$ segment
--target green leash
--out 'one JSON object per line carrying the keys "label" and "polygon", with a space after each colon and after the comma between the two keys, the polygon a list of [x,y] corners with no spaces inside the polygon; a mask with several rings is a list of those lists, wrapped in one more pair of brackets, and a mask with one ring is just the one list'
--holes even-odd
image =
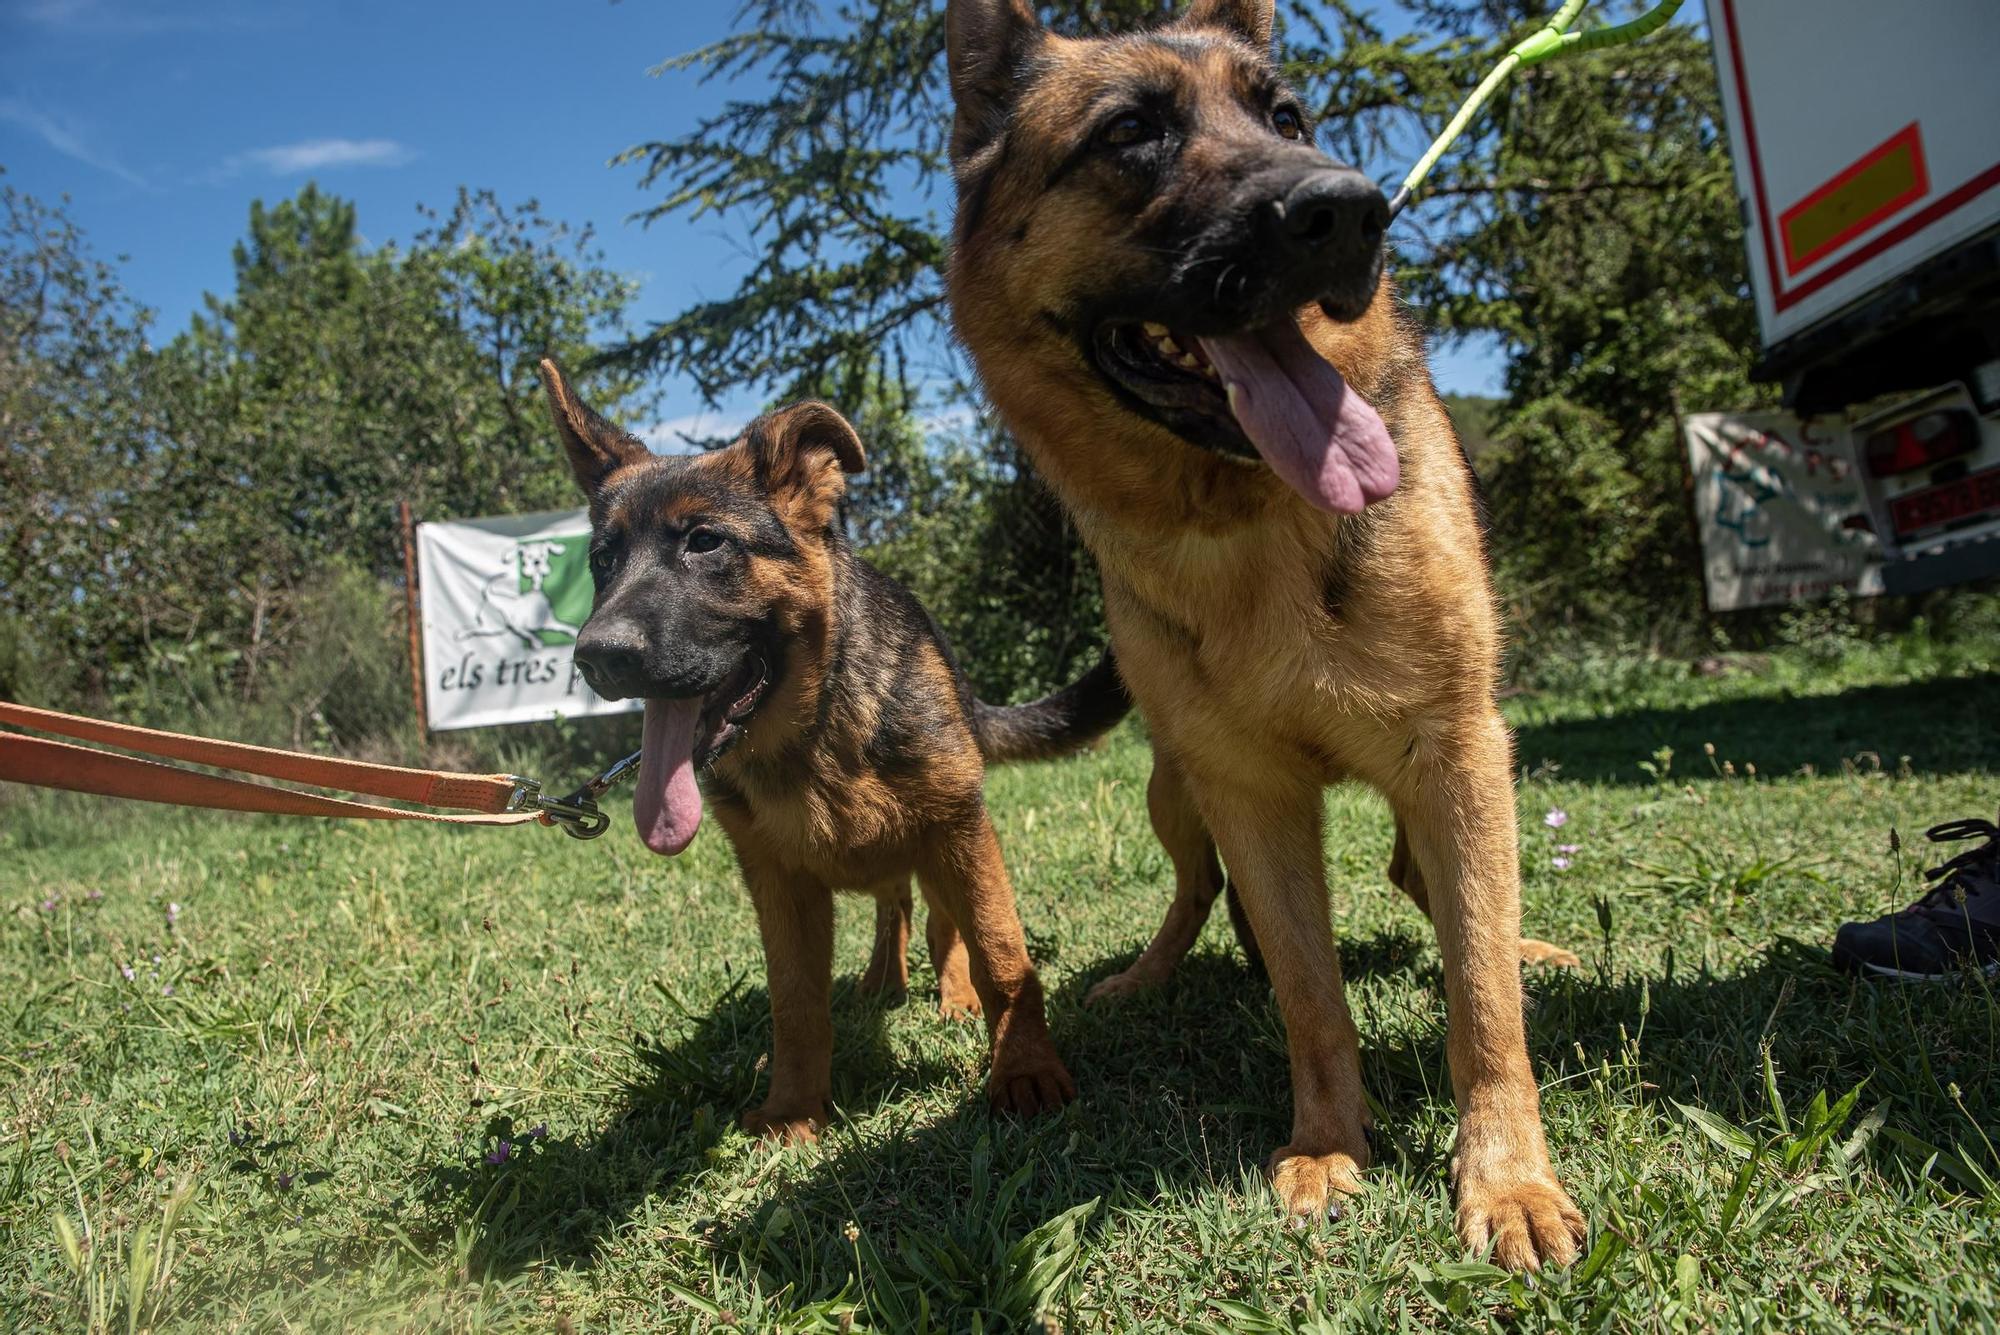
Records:
{"label": "green leash", "polygon": [[1566,0],[1546,26],[1513,47],[1459,109],[1447,126],[1407,175],[1389,203],[1390,219],[1401,213],[1425,178],[1499,86],[1519,67],[1536,64],[1566,54],[1581,53],[1638,41],[1666,24],[1678,10],[1683,0],[1666,0],[1629,23],[1580,31],[1568,31],[1585,7],[1588,0]]}

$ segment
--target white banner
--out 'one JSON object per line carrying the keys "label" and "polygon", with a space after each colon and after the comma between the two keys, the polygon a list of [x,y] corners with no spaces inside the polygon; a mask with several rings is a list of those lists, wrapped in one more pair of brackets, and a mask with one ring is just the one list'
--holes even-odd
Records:
{"label": "white banner", "polygon": [[1695,413],[1684,418],[1709,603],[1713,610],[1724,611],[1820,598],[1839,590],[1866,597],[1883,593],[1882,554],[1845,424],[1835,419],[1802,421],[1783,412]]}
{"label": "white banner", "polygon": [[592,607],[593,587],[588,564],[589,525],[587,511],[579,510],[417,525],[426,699],[430,728],[443,730],[637,711],[643,701],[607,702],[598,697],[572,668],[575,638]]}

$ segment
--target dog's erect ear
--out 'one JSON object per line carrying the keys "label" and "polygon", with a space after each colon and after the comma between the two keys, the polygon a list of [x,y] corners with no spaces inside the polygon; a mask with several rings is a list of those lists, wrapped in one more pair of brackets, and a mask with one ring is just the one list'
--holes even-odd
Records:
{"label": "dog's erect ear", "polygon": [[954,163],[963,162],[991,140],[999,130],[1013,99],[1019,62],[1043,31],[1030,0],[947,0],[946,25],[949,80],[956,107],[950,154]]}
{"label": "dog's erect ear", "polygon": [[801,500],[831,516],[846,487],[844,475],[862,472],[866,462],[862,443],[852,425],[835,409],[822,402],[804,401],[778,410],[759,419],[747,429],[745,440],[759,483],[775,496]]}
{"label": "dog's erect ear", "polygon": [[587,494],[594,494],[605,478],[618,468],[647,456],[649,452],[643,443],[612,425],[580,400],[561,370],[551,359],[543,358],[538,367],[550,404],[554,422],[577,480]]}
{"label": "dog's erect ear", "polygon": [[1269,52],[1272,40],[1274,0],[1195,0],[1181,22],[1188,26],[1221,27],[1245,39],[1261,52]]}

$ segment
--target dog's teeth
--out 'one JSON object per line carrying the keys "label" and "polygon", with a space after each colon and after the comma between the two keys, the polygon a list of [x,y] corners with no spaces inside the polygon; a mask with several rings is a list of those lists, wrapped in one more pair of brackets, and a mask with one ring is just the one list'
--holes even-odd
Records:
{"label": "dog's teeth", "polygon": [[1181,355],[1181,349],[1172,337],[1162,337],[1157,340],[1156,347],[1162,355],[1171,358]]}
{"label": "dog's teeth", "polygon": [[1193,354],[1184,354],[1179,358],[1178,365],[1186,369],[1197,370],[1203,368],[1203,363]]}
{"label": "dog's teeth", "polygon": [[1142,326],[1142,330],[1150,337],[1159,338],[1168,335],[1170,331],[1167,326],[1156,322],[1145,322]]}

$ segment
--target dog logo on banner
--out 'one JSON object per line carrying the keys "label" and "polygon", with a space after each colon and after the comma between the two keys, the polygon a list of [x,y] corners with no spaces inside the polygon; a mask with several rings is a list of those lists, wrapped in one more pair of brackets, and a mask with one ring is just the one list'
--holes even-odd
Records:
{"label": "dog logo on banner", "polygon": [[588,534],[572,537],[540,538],[518,542],[505,568],[485,583],[474,623],[458,632],[460,640],[510,635],[528,649],[573,645],[592,604],[593,587],[587,559]]}

